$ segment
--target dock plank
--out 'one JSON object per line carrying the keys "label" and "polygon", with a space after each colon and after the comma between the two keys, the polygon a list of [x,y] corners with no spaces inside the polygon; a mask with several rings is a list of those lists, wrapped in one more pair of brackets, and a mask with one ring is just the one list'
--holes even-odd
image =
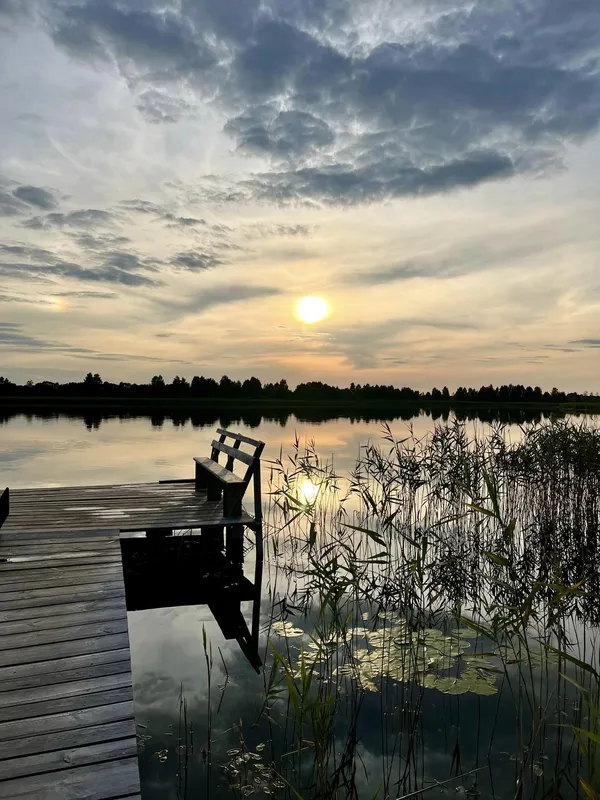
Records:
{"label": "dock plank", "polygon": [[125,720],[131,720],[133,730],[133,704],[130,700],[81,710],[29,718],[30,719],[0,723],[0,742],[10,741],[42,734],[51,734]]}
{"label": "dock plank", "polygon": [[136,756],[137,752],[135,737],[131,737],[86,746],[74,747],[10,759],[9,761],[0,762],[0,781],[10,778],[17,778],[42,773],[51,772]]}
{"label": "dock plank", "polygon": [[76,711],[83,709],[103,707],[111,703],[125,702],[133,699],[133,689],[131,685],[101,692],[72,695],[33,703],[10,706],[0,707],[0,722],[9,722],[17,720],[24,720],[45,715]]}
{"label": "dock plank", "polygon": [[21,649],[9,650],[0,652],[0,667],[21,664],[27,664],[62,657],[68,657],[113,649],[120,649],[128,646],[129,642],[127,632],[114,635],[100,636],[55,643],[44,644]]}
{"label": "dock plank", "polygon": [[76,566],[114,566],[119,565],[121,557],[113,554],[106,555],[100,554],[93,554],[87,555],[79,554],[75,554],[72,558],[68,558],[54,555],[44,556],[34,559],[8,561],[4,563],[0,562],[0,581],[5,573],[31,571],[51,567],[67,569]]}
{"label": "dock plank", "polygon": [[[58,671],[50,671],[27,675],[20,674],[16,677],[8,678],[0,681],[0,703],[3,703],[3,693],[23,689],[31,689],[39,687],[49,687],[63,683],[68,683],[72,681],[87,680],[99,677],[122,674],[126,673],[131,681],[129,676],[131,669],[128,650],[112,651],[121,656],[109,661],[89,666],[82,666],[71,669],[62,669]],[[68,658],[62,661],[70,661]]]}
{"label": "dock plank", "polygon": [[49,683],[65,679],[70,672],[78,670],[93,669],[102,665],[110,664],[125,661],[129,662],[129,650],[127,646],[113,650],[90,653],[73,657],[67,657],[33,662],[29,664],[12,665],[0,668],[0,686],[4,686],[19,679],[26,680],[33,679],[38,677],[43,678]]}
{"label": "dock plank", "polygon": [[67,569],[63,568],[49,567],[28,571],[6,572],[1,575],[0,593],[15,590],[13,583],[28,589],[45,588],[51,588],[56,587],[58,577],[62,587],[94,583],[105,583],[109,580],[122,581],[122,564],[115,563],[115,566],[107,565],[96,567],[81,566],[74,564]]}
{"label": "dock plank", "polygon": [[59,772],[32,775],[0,782],[0,799],[5,800],[16,800],[20,798],[41,798],[48,800],[105,800],[112,798],[122,798],[127,795],[139,792],[139,778],[137,758],[133,757],[81,767],[77,767]]}
{"label": "dock plank", "polygon": [[79,585],[58,589],[50,587],[31,590],[25,590],[9,592],[0,598],[0,609],[5,610],[28,608],[39,606],[46,606],[50,604],[69,603],[77,599],[86,600],[106,598],[125,597],[124,583],[115,581],[108,584],[96,584],[88,587]]}
{"label": "dock plank", "polygon": [[[93,637],[115,636],[121,634],[127,634],[127,619],[122,614],[115,619],[114,613],[112,619],[108,621],[72,625],[64,628],[49,628],[39,631],[21,634],[8,634],[0,637],[0,647],[3,651],[2,655],[16,649],[20,651],[22,657],[31,649],[39,650],[43,645],[66,644],[76,640],[84,640],[88,641]],[[111,649],[103,647],[100,649]]]}
{"label": "dock plank", "polygon": [[[108,603],[102,604],[98,610],[91,609],[84,604],[79,604],[82,609],[71,613],[51,614],[47,613],[56,607],[60,610],[61,606],[52,606],[42,609],[46,613],[27,619],[7,620],[0,618],[0,647],[2,647],[2,637],[8,635],[34,633],[52,629],[72,627],[81,623],[98,623],[122,620],[122,604],[118,601],[113,604]],[[69,609],[77,604],[65,604]]]}
{"label": "dock plank", "polygon": [[16,759],[24,756],[41,754],[53,751],[59,751],[77,747],[115,741],[130,738],[132,729],[131,720],[122,720],[122,721],[81,728],[77,728],[56,733],[35,735],[6,742],[0,742],[0,766],[5,759]]}
{"label": "dock plank", "polygon": [[46,685],[26,690],[5,691],[0,698],[1,702],[0,713],[2,713],[2,707],[12,706],[44,701],[87,693],[91,693],[126,687],[128,683],[127,678],[122,674],[109,676],[77,681],[72,681],[66,684]]}

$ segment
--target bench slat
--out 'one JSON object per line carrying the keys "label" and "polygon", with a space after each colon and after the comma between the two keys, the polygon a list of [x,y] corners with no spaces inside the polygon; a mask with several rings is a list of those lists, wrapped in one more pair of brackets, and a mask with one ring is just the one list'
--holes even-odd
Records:
{"label": "bench slat", "polygon": [[251,445],[255,447],[258,447],[265,444],[262,441],[256,440],[242,434],[229,431],[228,430],[219,428],[216,432],[220,435],[232,438]]}
{"label": "bench slat", "polygon": [[195,457],[194,460],[197,464],[209,472],[215,477],[224,483],[231,485],[244,485],[246,481],[228,470],[223,466],[209,458],[203,457]]}
{"label": "bench slat", "polygon": [[233,458],[241,461],[250,466],[254,463],[254,457],[251,455],[236,448],[215,440],[211,443],[213,449],[224,453]]}

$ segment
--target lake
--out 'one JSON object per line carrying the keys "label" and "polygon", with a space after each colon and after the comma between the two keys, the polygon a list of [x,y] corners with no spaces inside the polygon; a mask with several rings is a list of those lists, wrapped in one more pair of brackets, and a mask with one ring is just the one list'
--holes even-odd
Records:
{"label": "lake", "polygon": [[[300,726],[303,736],[294,739],[294,704],[286,694],[286,707],[268,684],[273,674],[273,653],[266,640],[282,654],[281,676],[291,664],[290,678],[302,680],[300,648],[311,650],[310,632],[332,622],[329,616],[307,603],[302,591],[324,577],[311,569],[297,522],[285,532],[281,551],[278,537],[268,538],[260,601],[260,653],[267,667],[257,675],[235,640],[226,640],[207,606],[129,612],[129,622],[143,797],[154,800],[189,797],[275,796],[290,797],[414,797],[426,790],[425,798],[459,797],[514,798],[518,779],[522,798],[544,796],[556,778],[556,762],[565,773],[559,797],[579,797],[571,776],[573,755],[560,725],[580,702],[574,691],[564,687],[559,709],[551,701],[551,684],[540,676],[556,669],[546,660],[527,684],[544,714],[529,716],[513,703],[511,680],[494,678],[494,666],[468,660],[478,647],[465,627],[438,618],[420,623],[421,639],[396,611],[379,614],[370,594],[363,597],[358,618],[353,610],[354,635],[365,643],[355,654],[361,671],[357,686],[339,643],[333,646],[331,633],[312,647],[313,653],[324,643],[337,653],[325,660],[318,678],[324,700]],[[138,482],[192,477],[192,456],[207,454],[219,419],[101,414],[87,411],[85,415],[0,415],[0,485],[12,488]],[[381,442],[385,421],[342,418],[308,421],[291,415],[245,420],[230,414],[221,420],[226,426],[267,442],[262,470],[268,485],[269,461],[294,452],[294,439],[313,441],[320,456],[333,461],[337,473],[349,474],[367,442]],[[584,655],[598,649],[597,622],[587,612],[573,618],[570,630]],[[433,417],[421,414],[410,419],[387,421],[395,438],[424,438],[434,427]],[[385,655],[378,624],[402,652],[408,648],[421,676],[419,683],[403,660],[403,677],[398,676],[399,660]],[[474,687],[463,691],[456,679],[424,673],[433,666],[450,672],[461,658]],[[317,745],[310,738],[319,735],[330,744],[327,764],[335,763],[334,780],[318,773]],[[545,725],[545,747],[527,747],[535,722]],[[465,424],[469,433],[487,434],[490,423],[474,417]],[[335,715],[329,720],[322,714],[335,684]],[[245,572],[252,577],[256,553],[248,541]],[[517,442],[523,434],[516,424],[503,433]],[[454,577],[438,574],[439,583],[449,593]],[[453,544],[438,564],[451,564]],[[377,558],[367,575],[379,577]],[[597,419],[589,417],[584,424],[597,427]],[[242,606],[247,617],[252,611],[249,601]]]}

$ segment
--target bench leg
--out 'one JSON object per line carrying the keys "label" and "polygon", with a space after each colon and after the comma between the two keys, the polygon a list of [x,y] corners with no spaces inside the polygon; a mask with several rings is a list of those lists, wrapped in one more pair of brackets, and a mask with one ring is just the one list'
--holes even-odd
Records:
{"label": "bench leg", "polygon": [[222,551],[224,546],[224,530],[222,526],[204,526],[200,528],[201,533],[201,537],[205,542],[209,540],[217,543],[218,549]]}
{"label": "bench leg", "polygon": [[244,557],[243,553],[244,527],[243,525],[232,525],[226,527],[226,542],[225,546],[226,550],[226,556],[233,564],[242,565]]}
{"label": "bench leg", "polygon": [[173,536],[173,530],[166,528],[159,528],[146,531],[146,539],[160,539],[169,536]]}

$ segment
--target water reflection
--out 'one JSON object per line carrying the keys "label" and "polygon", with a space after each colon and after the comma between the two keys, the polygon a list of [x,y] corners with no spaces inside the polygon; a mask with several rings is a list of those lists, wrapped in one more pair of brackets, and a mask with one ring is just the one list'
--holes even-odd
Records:
{"label": "water reflection", "polygon": [[192,428],[243,426],[250,429],[255,429],[266,424],[276,424],[283,428],[293,423],[316,425],[343,418],[351,424],[380,422],[409,421],[421,417],[437,422],[446,422],[450,419],[491,423],[497,422],[507,424],[538,423],[548,419],[585,416],[584,412],[566,412],[558,410],[543,411],[536,409],[510,407],[502,408],[469,407],[423,408],[419,406],[403,405],[395,409],[386,408],[336,409],[325,406],[309,407],[292,410],[264,411],[259,408],[222,409],[202,408],[193,411],[176,409],[153,411],[100,408],[79,408],[75,407],[39,409],[24,413],[21,409],[4,404],[0,412],[0,425],[8,425],[16,416],[23,416],[28,422],[63,419],[83,423],[88,430],[98,430],[102,423],[114,420],[124,421],[144,419],[150,420],[152,428],[162,428],[167,422],[176,427],[182,427],[189,423]]}
{"label": "water reflection", "polygon": [[[186,531],[173,535],[138,535],[122,536],[121,540],[127,607],[128,611],[174,608],[182,606],[195,607],[205,605],[211,612],[225,640],[236,642],[252,667],[258,672],[262,664],[258,649],[259,641],[260,609],[263,567],[262,546],[257,547],[254,562],[254,580],[250,581],[244,574],[244,551],[240,548],[242,531],[235,530],[240,526],[226,528],[225,538],[222,530],[213,528],[196,532]],[[250,628],[242,611],[242,604],[250,606]],[[262,532],[259,528],[255,534],[258,541],[262,542]]]}

